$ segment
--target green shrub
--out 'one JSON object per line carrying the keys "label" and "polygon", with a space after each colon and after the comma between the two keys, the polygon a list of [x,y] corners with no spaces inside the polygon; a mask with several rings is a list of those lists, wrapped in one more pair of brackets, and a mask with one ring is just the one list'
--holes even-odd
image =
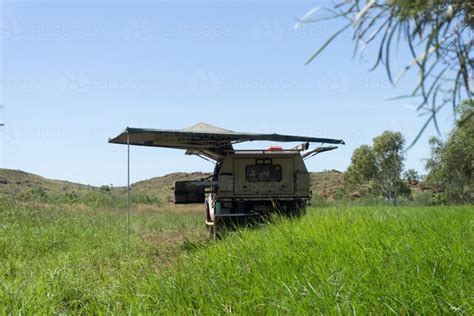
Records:
{"label": "green shrub", "polygon": [[111,190],[111,186],[107,185],[103,185],[100,187],[100,191],[103,192],[110,192]]}
{"label": "green shrub", "polygon": [[74,191],[70,192],[67,192],[65,195],[65,200],[68,201],[66,202],[71,204],[73,203],[77,203],[79,201],[79,197],[77,193]]}
{"label": "green shrub", "polygon": [[161,201],[159,197],[158,196],[150,195],[142,193],[132,193],[131,196],[131,202],[134,203],[143,204],[156,205],[160,205],[161,203]]}
{"label": "green shrub", "polygon": [[113,207],[117,206],[117,202],[114,198],[114,196],[108,193],[106,193],[102,191],[92,190],[94,191],[89,191],[81,197],[80,201],[86,204],[91,205],[97,207]]}
{"label": "green shrub", "polygon": [[19,196],[19,200],[26,202],[47,202],[49,198],[49,197],[45,189],[41,187],[32,187],[32,188],[25,193],[24,193]]}

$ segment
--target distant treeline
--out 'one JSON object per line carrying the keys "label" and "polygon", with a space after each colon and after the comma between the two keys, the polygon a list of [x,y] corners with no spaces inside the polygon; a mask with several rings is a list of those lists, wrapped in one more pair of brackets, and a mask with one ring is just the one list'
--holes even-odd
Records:
{"label": "distant treeline", "polygon": [[373,145],[362,145],[353,152],[350,165],[344,175],[342,187],[338,190],[336,197],[340,199],[349,198],[362,198],[378,201],[388,201],[396,205],[399,201],[417,202],[425,204],[474,203],[473,175],[474,163],[474,101],[466,102],[459,108],[457,121],[455,127],[444,140],[433,136],[429,142],[431,146],[431,157],[426,159],[426,165],[427,175],[421,179],[417,171],[411,169],[403,172],[404,168],[403,163],[407,152],[405,148],[405,139],[400,132],[387,131],[373,139]]}

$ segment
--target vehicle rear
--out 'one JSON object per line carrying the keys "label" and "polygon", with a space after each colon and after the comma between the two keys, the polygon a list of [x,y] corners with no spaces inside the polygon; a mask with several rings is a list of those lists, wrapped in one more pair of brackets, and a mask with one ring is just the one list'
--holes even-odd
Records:
{"label": "vehicle rear", "polygon": [[235,153],[226,157],[218,169],[217,176],[218,185],[215,191],[215,198],[218,205],[216,209],[216,216],[227,217],[249,215],[265,215],[274,211],[279,211],[285,214],[295,214],[304,211],[305,206],[310,197],[310,177],[300,153],[296,151],[259,151],[253,152],[245,151]]}

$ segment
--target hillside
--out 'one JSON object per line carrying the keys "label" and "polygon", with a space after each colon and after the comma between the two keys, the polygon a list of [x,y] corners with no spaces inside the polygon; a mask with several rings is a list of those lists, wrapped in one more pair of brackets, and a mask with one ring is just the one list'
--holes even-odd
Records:
{"label": "hillside", "polygon": [[49,195],[63,195],[67,193],[75,192],[78,194],[83,194],[89,191],[97,189],[91,186],[66,181],[49,179],[33,174],[18,170],[4,169],[0,169],[0,195],[17,197],[28,193],[36,189],[42,189]]}
{"label": "hillside", "polygon": [[[71,193],[81,196],[92,191],[101,191],[100,187],[86,185],[65,181],[48,179],[37,175],[17,170],[4,169],[0,169],[0,195],[18,197],[38,190],[43,191],[50,196],[59,196]],[[171,201],[173,196],[172,188],[176,181],[195,180],[199,180],[209,177],[210,173],[197,172],[187,173],[178,172],[137,182],[132,185],[132,192],[135,193],[145,194],[159,197],[161,201],[166,202]],[[343,173],[336,170],[311,173],[311,187],[313,192],[313,196],[327,199],[331,199],[337,189],[341,185]],[[108,188],[106,189],[117,194],[125,194],[125,188],[124,187]]]}
{"label": "hillside", "polygon": [[200,180],[208,177],[212,174],[208,173],[198,172],[186,173],[178,172],[174,173],[168,174],[164,176],[151,178],[149,179],[137,182],[132,185],[132,192],[153,195],[157,196],[163,201],[172,201],[173,195],[173,191],[172,189],[176,181],[181,181]]}
{"label": "hillside", "polygon": [[338,188],[340,188],[343,182],[343,177],[344,173],[333,169],[333,170],[318,172],[311,172],[311,188],[314,197],[325,199],[333,199],[336,192]]}

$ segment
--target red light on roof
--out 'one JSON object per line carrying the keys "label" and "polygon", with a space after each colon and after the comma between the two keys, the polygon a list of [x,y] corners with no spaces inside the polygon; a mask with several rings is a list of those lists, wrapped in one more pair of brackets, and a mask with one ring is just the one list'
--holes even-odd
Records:
{"label": "red light on roof", "polygon": [[281,146],[273,145],[271,146],[266,150],[271,151],[282,151],[283,149]]}

